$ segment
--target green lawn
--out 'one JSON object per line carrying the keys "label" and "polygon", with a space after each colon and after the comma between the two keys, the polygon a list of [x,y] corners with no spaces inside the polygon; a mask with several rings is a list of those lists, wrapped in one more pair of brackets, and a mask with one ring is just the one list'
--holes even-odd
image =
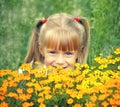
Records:
{"label": "green lawn", "polygon": [[90,48],[88,60],[88,64],[92,65],[93,59],[93,58],[101,53],[103,53],[106,55],[110,54],[113,48],[115,48],[120,47],[120,37],[119,33],[120,29],[120,19],[119,15],[120,11],[120,5],[119,0],[69,0],[71,1],[65,0],[67,1],[57,0],[56,2],[53,0],[19,0],[21,1],[15,0],[1,0],[0,3],[0,69],[17,69],[22,63],[26,54],[28,46],[29,39],[36,22],[40,19],[44,17],[47,17],[52,14],[55,13],[65,12],[71,14],[75,16],[83,16],[87,17],[90,23],[91,29],[91,35]]}

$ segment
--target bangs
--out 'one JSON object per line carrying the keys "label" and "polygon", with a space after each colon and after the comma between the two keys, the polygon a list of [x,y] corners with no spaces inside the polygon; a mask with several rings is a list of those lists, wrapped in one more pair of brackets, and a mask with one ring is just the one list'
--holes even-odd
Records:
{"label": "bangs", "polygon": [[45,42],[44,46],[48,48],[56,50],[69,51],[73,51],[78,50],[80,42],[79,37],[79,36],[76,32],[72,31],[69,31],[61,29],[56,29],[58,30],[54,30],[48,31],[46,35],[45,36],[45,40],[44,44]]}

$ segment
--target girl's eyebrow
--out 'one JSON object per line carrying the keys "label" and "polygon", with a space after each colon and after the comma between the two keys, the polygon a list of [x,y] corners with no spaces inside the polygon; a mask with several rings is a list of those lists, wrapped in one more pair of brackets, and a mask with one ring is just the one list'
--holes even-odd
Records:
{"label": "girl's eyebrow", "polygon": [[48,48],[45,50],[56,50],[54,49]]}
{"label": "girl's eyebrow", "polygon": [[61,51],[66,52],[70,52],[73,53],[78,51],[76,50],[67,50],[63,51],[65,50],[59,50],[58,48],[58,50],[50,48],[46,48],[47,51]]}
{"label": "girl's eyebrow", "polygon": [[50,51],[58,51],[54,49],[47,49],[45,50],[49,52]]}
{"label": "girl's eyebrow", "polygon": [[75,50],[66,50],[68,51],[64,51],[67,52],[78,52]]}

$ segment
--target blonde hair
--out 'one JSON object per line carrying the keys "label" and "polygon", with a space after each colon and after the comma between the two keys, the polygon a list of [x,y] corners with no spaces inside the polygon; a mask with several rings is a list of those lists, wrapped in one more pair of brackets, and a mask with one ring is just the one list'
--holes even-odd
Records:
{"label": "blonde hair", "polygon": [[75,21],[73,16],[63,13],[59,14],[57,14],[51,15],[51,16],[47,18],[47,22],[46,23],[42,23],[42,21],[39,21],[34,30],[32,35],[30,44],[28,52],[25,58],[25,63],[28,63],[32,61],[35,62],[35,61],[39,61],[43,63],[44,63],[44,55],[43,50],[45,47],[55,49],[66,51],[78,50],[78,57],[77,62],[82,64],[87,62],[88,53],[90,37],[90,31],[89,24],[86,18],[82,17],[81,17],[79,22]]}

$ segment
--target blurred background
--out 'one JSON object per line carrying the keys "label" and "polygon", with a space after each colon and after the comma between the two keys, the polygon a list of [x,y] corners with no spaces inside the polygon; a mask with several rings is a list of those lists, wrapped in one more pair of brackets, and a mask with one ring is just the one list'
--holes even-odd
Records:
{"label": "blurred background", "polygon": [[22,64],[28,48],[28,45],[31,34],[38,20],[44,17],[46,17],[46,18],[52,14],[56,13],[60,13],[63,12],[71,14],[76,17],[78,16],[78,17],[82,16],[87,17],[90,23],[91,29],[91,37],[89,54],[88,61],[88,65],[92,65],[94,57],[99,55],[101,53],[105,54],[106,56],[110,54],[115,48],[120,47],[120,37],[119,33],[120,29],[120,1],[118,0],[55,0],[18,0],[0,0],[0,69],[18,69],[18,67]]}

